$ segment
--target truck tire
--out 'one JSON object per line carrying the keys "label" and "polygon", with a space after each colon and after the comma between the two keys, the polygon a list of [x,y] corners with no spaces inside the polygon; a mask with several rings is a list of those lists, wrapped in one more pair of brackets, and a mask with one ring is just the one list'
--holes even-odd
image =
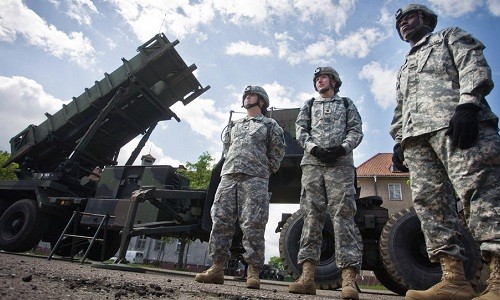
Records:
{"label": "truck tire", "polygon": [[[338,289],[341,285],[341,270],[336,266],[335,249],[335,243],[333,227],[331,220],[327,215],[325,222],[324,228],[322,233],[323,239],[321,250],[320,260],[316,267],[315,276],[315,282],[318,288],[323,289]],[[303,218],[299,210],[288,218],[281,231],[279,243],[280,254],[285,270],[295,279],[299,277],[301,273],[301,268],[296,261],[300,246],[300,240],[303,224]],[[358,241],[362,245],[362,238],[358,228],[356,227]]]}
{"label": "truck tire", "polygon": [[23,199],[15,202],[5,210],[0,219],[0,249],[2,250],[14,252],[24,252],[33,249],[41,240],[47,229],[47,218],[45,214],[40,212],[36,201],[31,199]]}
{"label": "truck tire", "polygon": [[[393,215],[385,225],[381,235],[379,247],[384,267],[393,280],[406,290],[410,289],[425,290],[440,281],[442,274],[439,263],[432,263],[429,259],[426,250],[425,240],[420,226],[420,222],[413,208],[408,208]],[[461,239],[464,245],[465,251],[465,256],[469,258],[464,264],[464,267],[467,279],[473,282],[478,282],[482,266],[481,258],[479,249],[477,245],[469,232],[466,228],[461,227]]]}
{"label": "truck tire", "polygon": [[381,262],[380,263],[380,267],[375,268],[374,267],[373,272],[379,282],[385,287],[396,294],[404,296],[407,290],[408,289],[404,286],[395,281],[393,278],[385,268]]}

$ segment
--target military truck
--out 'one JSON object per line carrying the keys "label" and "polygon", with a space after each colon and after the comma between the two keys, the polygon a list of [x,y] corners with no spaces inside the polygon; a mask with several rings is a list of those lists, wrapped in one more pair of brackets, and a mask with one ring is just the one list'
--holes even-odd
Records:
{"label": "military truck", "polygon": [[[39,125],[30,125],[10,140],[11,156],[4,166],[14,163],[20,165],[16,172],[18,180],[0,182],[0,249],[8,251],[21,252],[29,250],[38,244],[41,239],[54,245],[62,237],[56,254],[65,256],[75,251],[89,250],[88,257],[95,260],[109,258],[115,254],[120,245],[119,224],[125,216],[120,214],[111,216],[111,220],[99,234],[92,248],[89,241],[81,240],[75,248],[74,237],[61,236],[76,210],[82,213],[96,202],[107,203],[106,199],[121,199],[120,205],[126,205],[132,192],[140,185],[158,185],[163,188],[180,189],[188,185],[187,180],[177,174],[172,166],[136,167],[132,165],[158,122],[173,119],[181,121],[170,107],[177,102],[187,105],[210,88],[202,86],[193,74],[197,67],[193,64],[188,67],[175,48],[179,41],[170,42],[164,34],[158,34],[137,48],[137,54],[129,60],[122,58],[122,64],[111,73],[105,73],[104,77],[71,101],[54,114],[46,113],[47,119]],[[116,166],[119,152],[124,145],[139,135],[143,137],[124,166]],[[75,220],[76,236],[93,236],[97,229]],[[74,217],[94,219],[102,217],[85,214]],[[100,248],[106,232],[105,252]],[[106,215],[106,203],[100,212]]]}
{"label": "military truck", "polygon": [[[195,64],[187,66],[175,49],[178,41],[170,42],[162,33],[138,47],[138,54],[129,60],[122,59],[122,65],[89,88],[53,115],[46,113],[47,120],[38,125],[31,125],[11,139],[11,157],[3,166],[16,162],[19,166],[16,172],[18,180],[0,182],[0,250],[18,252],[28,251],[42,241],[51,242],[52,248],[51,255],[71,256],[83,250],[84,258],[100,261],[110,258],[118,252],[116,263],[124,263],[128,245],[132,237],[142,235],[154,238],[169,237],[187,238],[208,241],[211,228],[210,210],[218,183],[223,159],[214,167],[208,190],[189,190],[189,181],[171,165],[132,165],[158,122],[173,119],[180,121],[170,107],[178,101],[186,105],[208,90],[210,86],[203,87],[192,73],[196,68]],[[425,253],[425,245],[416,214],[411,209],[389,217],[387,209],[381,207],[382,199],[377,196],[357,198],[356,223],[359,229],[358,238],[364,246],[363,269],[373,271],[382,284],[394,292],[402,294],[410,287],[424,289],[440,279],[440,265],[430,263]],[[287,109],[270,109],[269,116],[277,120],[285,131],[286,153],[279,171],[270,177],[271,203],[299,203],[302,149],[295,139],[295,121],[299,108]],[[295,278],[300,274],[297,256],[303,220],[299,211],[292,214],[284,214],[276,229],[280,234],[280,255],[288,272]],[[333,228],[331,222],[326,222],[323,234],[321,259],[314,278],[320,288],[334,289],[340,286],[340,270],[336,267]],[[468,278],[474,278],[481,266],[477,248],[464,227],[463,235],[469,260],[465,265]],[[116,164],[120,148],[139,135],[143,137],[123,167]],[[241,235],[235,234],[231,251],[236,257],[242,254]]]}

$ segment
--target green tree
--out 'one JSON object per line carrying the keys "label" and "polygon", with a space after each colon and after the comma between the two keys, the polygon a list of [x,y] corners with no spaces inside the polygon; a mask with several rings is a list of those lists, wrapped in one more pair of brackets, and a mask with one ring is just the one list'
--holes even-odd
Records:
{"label": "green tree", "polygon": [[198,161],[195,163],[187,162],[185,169],[178,169],[178,172],[187,177],[190,181],[190,189],[207,189],[210,181],[211,173],[213,167],[213,163],[214,159],[208,152],[204,152],[203,154],[198,157]]}
{"label": "green tree", "polygon": [[175,244],[176,248],[179,243],[178,256],[176,265],[176,269],[181,270],[185,270],[186,267],[187,255],[185,259],[184,256],[184,252],[188,249],[191,242],[191,240],[187,238],[161,237],[161,241],[167,244]]}
{"label": "green tree", "polygon": [[284,267],[283,262],[280,257],[274,256],[270,258],[268,264],[273,267],[277,270],[282,271],[284,271]]}
{"label": "green tree", "polygon": [[[15,163],[11,163],[10,165],[5,168],[1,167],[0,168],[0,180],[13,180],[17,179],[16,174],[15,176],[14,170],[18,168],[18,165]],[[8,152],[0,150],[0,166],[2,165],[9,159],[10,155]]]}
{"label": "green tree", "polygon": [[[195,163],[187,162],[184,169],[181,168],[177,170],[179,173],[187,177],[190,181],[190,189],[207,189],[209,184],[214,160],[208,152],[204,152],[203,154],[198,157],[198,161]],[[177,269],[181,270],[186,268],[186,264],[187,256],[184,260],[184,252],[189,251],[189,247],[191,240],[187,238],[181,238],[177,239],[169,237],[164,237],[161,239],[167,243],[173,243],[177,240],[180,244],[177,262]]]}

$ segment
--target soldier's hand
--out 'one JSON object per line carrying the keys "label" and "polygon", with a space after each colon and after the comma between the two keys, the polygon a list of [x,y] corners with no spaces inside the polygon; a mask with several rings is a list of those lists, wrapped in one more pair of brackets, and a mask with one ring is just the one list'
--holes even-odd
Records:
{"label": "soldier's hand", "polygon": [[327,156],[325,159],[326,162],[332,162],[338,158],[346,154],[346,151],[344,147],[340,146],[333,146],[335,147],[331,147],[327,148],[328,154],[327,152]]}
{"label": "soldier's hand", "polygon": [[409,172],[409,170],[404,164],[404,157],[403,148],[402,148],[400,143],[398,143],[394,146],[393,150],[393,154],[392,159],[393,164],[397,167],[397,169],[403,172]]}
{"label": "soldier's hand", "polygon": [[480,108],[472,103],[465,103],[457,106],[454,114],[449,123],[449,127],[445,134],[450,136],[453,146],[458,147],[461,149],[467,149],[473,146],[477,140],[479,129],[478,119],[477,115]]}
{"label": "soldier's hand", "polygon": [[326,159],[328,152],[329,151],[320,146],[316,146],[312,148],[310,152],[311,154],[321,160],[322,160]]}

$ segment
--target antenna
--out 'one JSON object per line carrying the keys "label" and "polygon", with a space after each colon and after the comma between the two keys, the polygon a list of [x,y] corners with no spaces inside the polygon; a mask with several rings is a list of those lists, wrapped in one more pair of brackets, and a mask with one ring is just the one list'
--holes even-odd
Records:
{"label": "antenna", "polygon": [[162,21],[159,29],[159,33],[161,33],[161,29],[165,20],[166,16],[166,12],[164,15],[164,17]]}

